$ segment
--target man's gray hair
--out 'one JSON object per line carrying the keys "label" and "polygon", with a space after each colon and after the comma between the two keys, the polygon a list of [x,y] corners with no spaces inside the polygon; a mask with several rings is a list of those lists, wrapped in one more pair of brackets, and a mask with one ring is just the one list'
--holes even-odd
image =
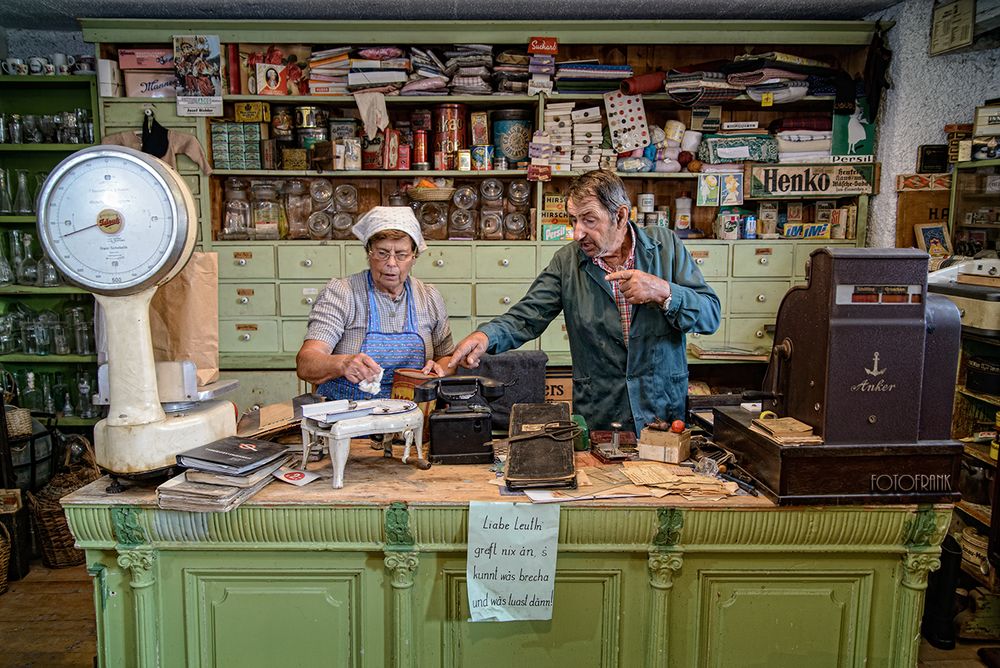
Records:
{"label": "man's gray hair", "polygon": [[631,204],[623,182],[616,173],[606,170],[594,170],[577,177],[570,185],[567,195],[567,199],[579,203],[584,199],[592,196],[597,198],[609,213],[612,221],[616,221],[618,209],[622,206],[630,208]]}

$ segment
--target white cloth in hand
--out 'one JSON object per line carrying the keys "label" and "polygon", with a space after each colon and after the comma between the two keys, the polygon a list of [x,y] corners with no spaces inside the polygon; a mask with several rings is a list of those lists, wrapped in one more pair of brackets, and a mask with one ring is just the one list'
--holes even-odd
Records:
{"label": "white cloth in hand", "polygon": [[384,369],[380,369],[374,380],[363,380],[357,385],[364,393],[375,395],[381,390],[381,384],[384,374]]}

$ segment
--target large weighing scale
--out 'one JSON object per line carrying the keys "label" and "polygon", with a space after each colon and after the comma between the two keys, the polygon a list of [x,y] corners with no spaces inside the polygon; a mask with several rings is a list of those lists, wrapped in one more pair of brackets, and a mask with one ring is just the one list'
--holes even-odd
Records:
{"label": "large weighing scale", "polygon": [[104,312],[108,345],[109,414],[94,426],[96,463],[113,474],[129,477],[160,473],[175,466],[175,454],[236,433],[235,405],[213,398],[235,384],[231,383],[199,392],[195,400],[163,409],[149,323],[149,305],[158,287],[180,272],[193,252],[196,238],[197,212],[192,195],[178,173],[157,158],[129,148],[100,146],[82,150],[65,159],[50,173],[38,196],[38,231],[42,247],[69,282],[93,293]]}

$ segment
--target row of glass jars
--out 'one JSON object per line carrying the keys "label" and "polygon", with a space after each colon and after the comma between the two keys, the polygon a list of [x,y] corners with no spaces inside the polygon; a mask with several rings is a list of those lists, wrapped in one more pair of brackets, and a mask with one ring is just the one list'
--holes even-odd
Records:
{"label": "row of glass jars", "polygon": [[[35,259],[34,233],[18,230],[10,230],[7,235],[0,234],[0,286],[15,284],[42,287],[56,287],[63,284],[62,277],[49,257],[42,250],[40,259]],[[5,248],[3,236],[7,237],[9,250],[9,254]]]}
{"label": "row of glass jars", "polygon": [[254,182],[250,183],[237,178],[231,178],[226,181],[223,221],[219,239],[231,240],[328,239],[349,239],[358,209],[358,189],[352,184],[342,184],[335,187],[328,179],[322,178]]}
{"label": "row of glass jars", "polygon": [[48,309],[36,312],[22,303],[15,303],[9,312],[0,316],[0,354],[19,353],[30,355],[68,355],[72,354],[95,355],[94,325],[88,307],[74,306],[59,312]]}
{"label": "row of glass jars", "polygon": [[100,416],[101,407],[93,404],[93,398],[96,384],[91,373],[81,367],[69,378],[62,372],[46,373],[23,369],[14,372],[14,377],[17,387],[20,407],[51,413],[64,417],[96,418]]}
{"label": "row of glass jars", "polygon": [[[35,213],[35,199],[30,188],[31,172],[26,169],[14,169],[10,170],[0,167],[0,215],[29,215]],[[34,174],[36,197],[47,175],[47,171]]]}

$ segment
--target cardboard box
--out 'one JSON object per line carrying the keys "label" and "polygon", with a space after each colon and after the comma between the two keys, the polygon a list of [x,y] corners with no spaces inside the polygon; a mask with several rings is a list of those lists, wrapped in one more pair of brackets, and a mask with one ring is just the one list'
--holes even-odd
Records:
{"label": "cardboard box", "polygon": [[175,98],[178,81],[173,71],[153,70],[130,70],[124,72],[125,91],[126,97],[167,98]]}
{"label": "cardboard box", "polygon": [[572,388],[572,370],[562,370],[558,368],[547,368],[545,383],[545,401],[561,401],[572,403],[573,386]]}
{"label": "cardboard box", "polygon": [[174,70],[174,54],[172,46],[162,48],[118,49],[118,65],[123,70]]}
{"label": "cardboard box", "polygon": [[97,70],[99,90],[99,95],[103,97],[121,97],[124,93],[122,82],[121,70],[116,62],[109,59],[99,59],[97,63]]}
{"label": "cardboard box", "polygon": [[951,184],[951,175],[947,173],[936,173],[932,174],[903,174],[897,175],[896,184],[896,188],[897,192],[908,191],[925,191],[942,190],[946,191],[950,190]]}
{"label": "cardboard box", "polygon": [[938,223],[947,224],[950,194],[950,190],[934,190],[912,191],[907,190],[897,193],[896,247],[905,248],[915,247],[914,226],[919,224]]}
{"label": "cardboard box", "polygon": [[691,430],[687,429],[680,433],[652,430],[647,427],[641,431],[638,441],[638,454],[640,459],[650,460],[676,464],[686,460],[690,457]]}
{"label": "cardboard box", "polygon": [[542,224],[542,241],[573,240],[573,228],[567,225],[555,224]]}

